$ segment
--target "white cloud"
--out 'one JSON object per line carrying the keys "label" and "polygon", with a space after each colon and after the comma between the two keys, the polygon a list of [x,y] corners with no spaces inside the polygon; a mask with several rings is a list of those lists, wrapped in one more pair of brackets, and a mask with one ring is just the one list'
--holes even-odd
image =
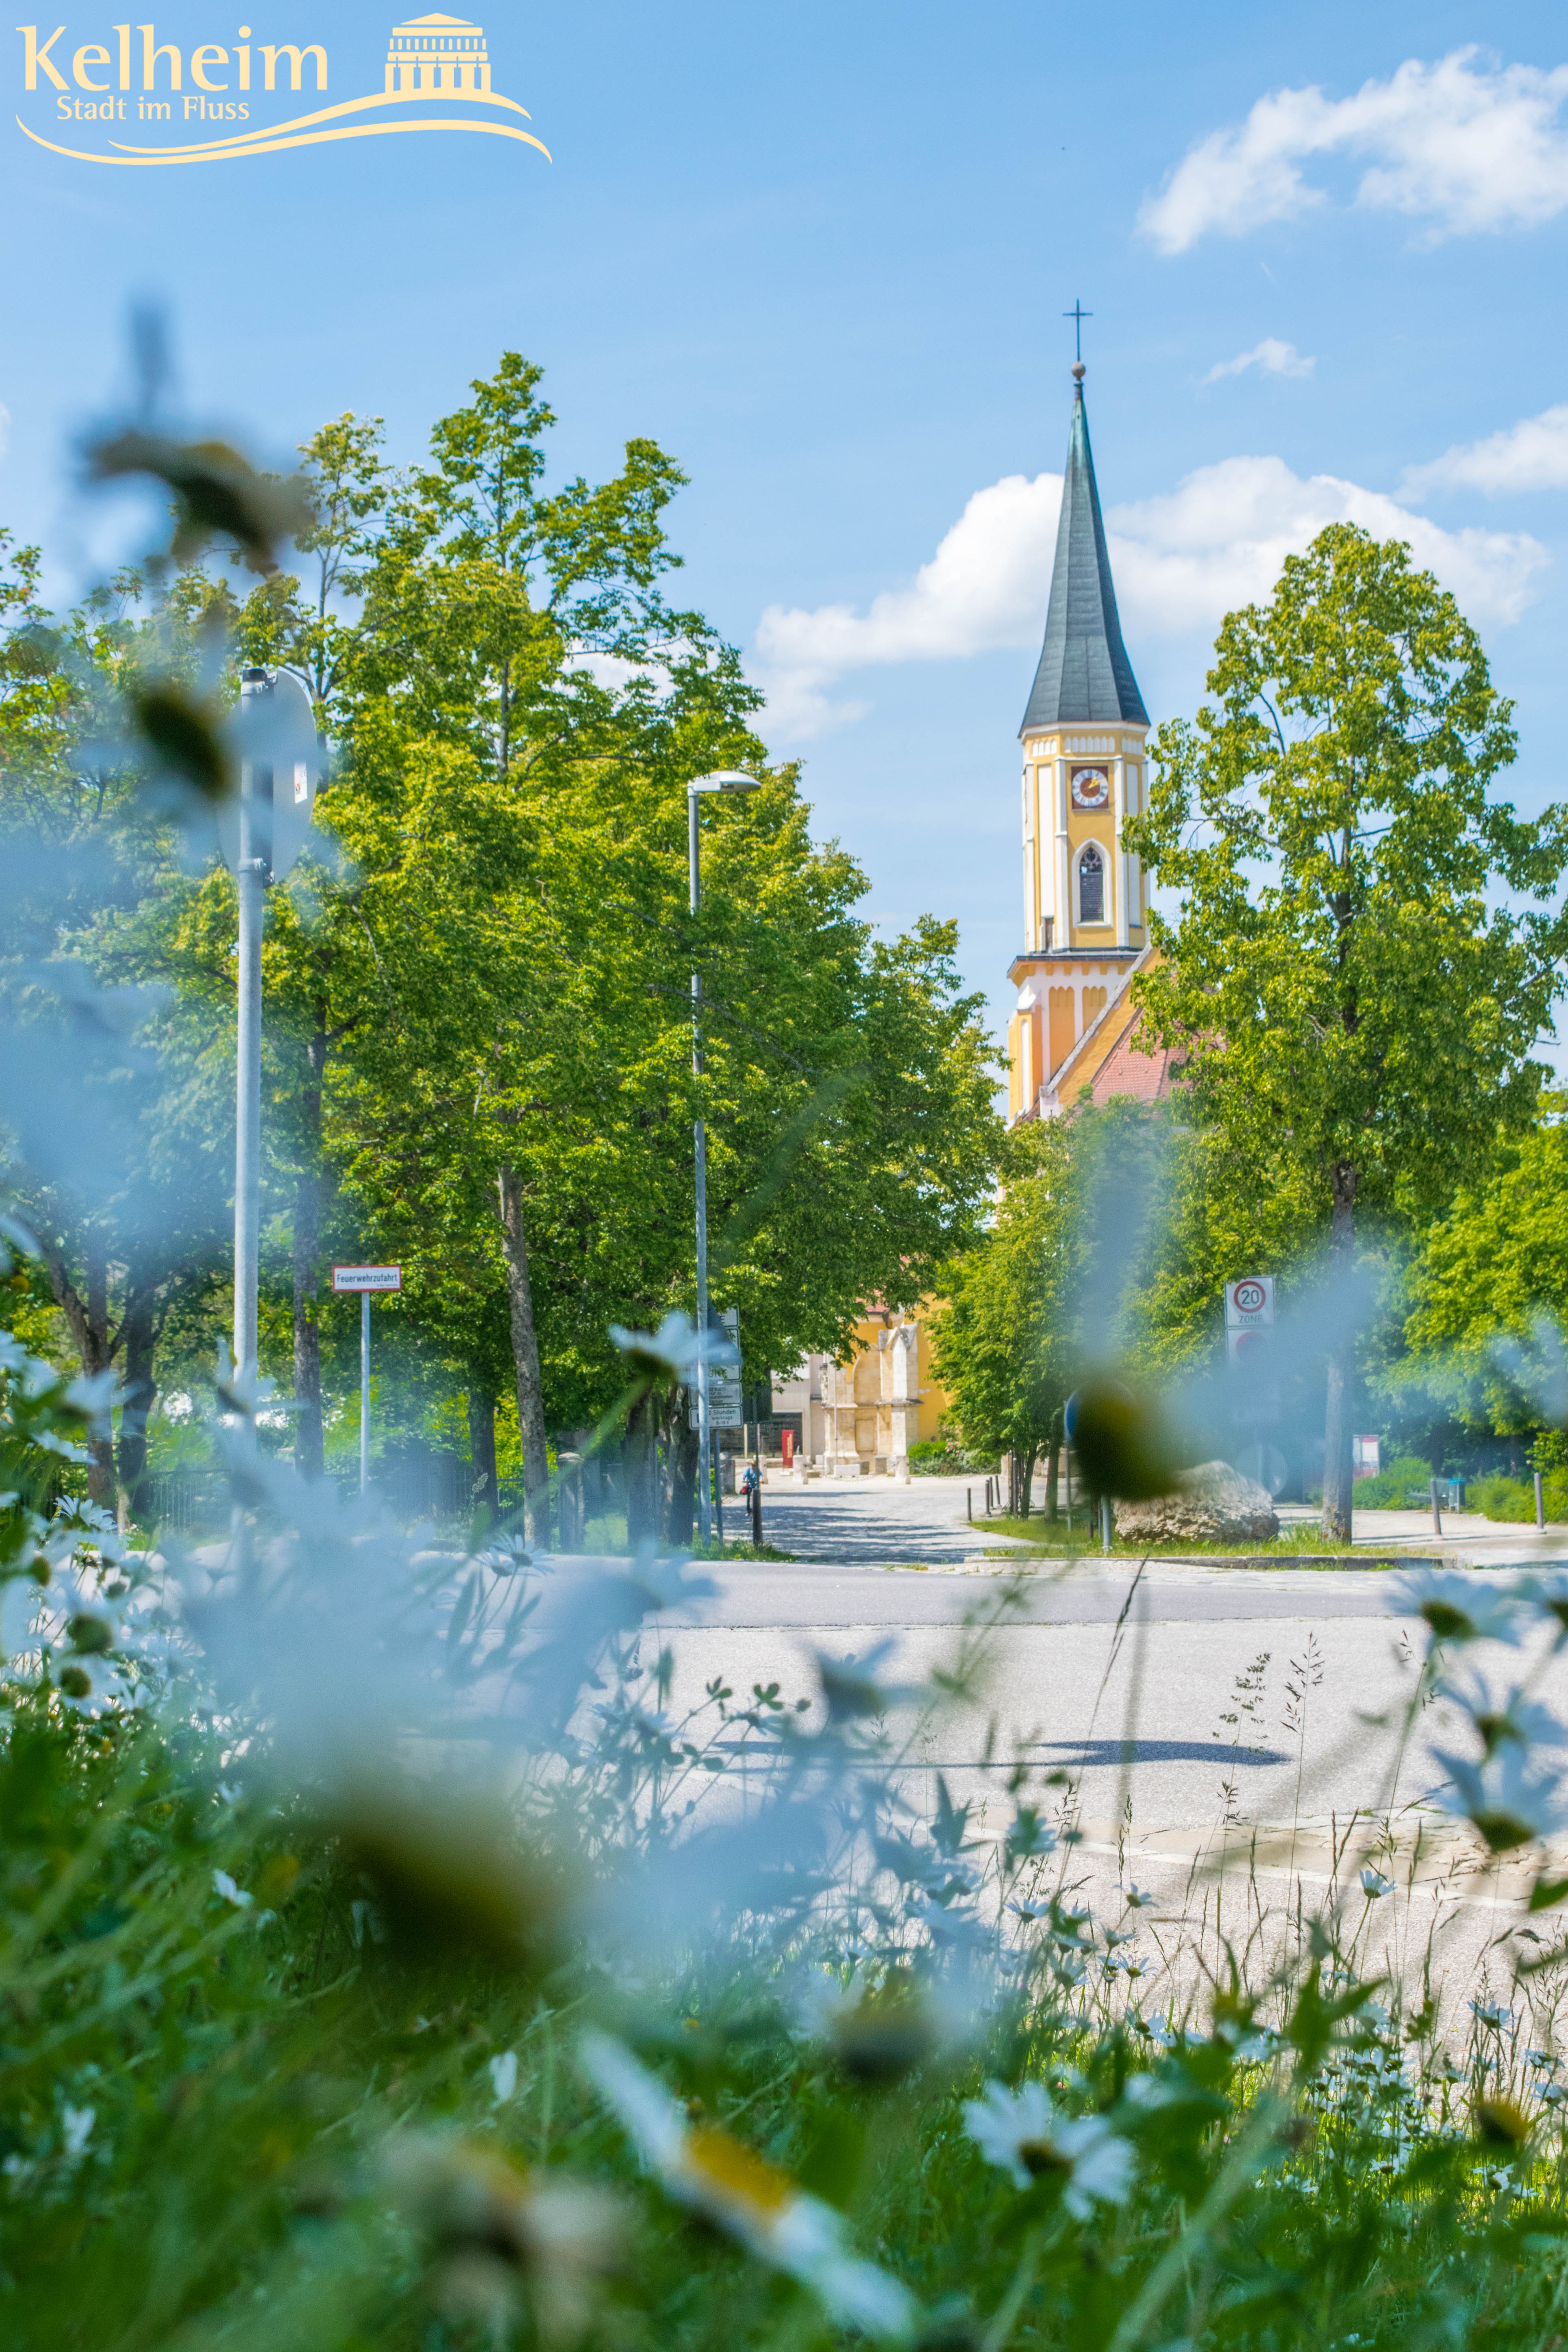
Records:
{"label": "white cloud", "polygon": [[1310,374],[1315,365],[1314,357],[1301,355],[1292,342],[1268,336],[1247,352],[1212,367],[1203,380],[1205,383],[1237,375],[1255,366],[1263,373],[1294,377],[1304,377]]}
{"label": "white cloud", "polygon": [[1429,464],[1407,469],[1401,482],[1401,497],[1417,500],[1435,488],[1472,488],[1491,495],[1568,488],[1568,404],[1559,404],[1474,443],[1455,446]]}
{"label": "white cloud", "polygon": [[843,604],[805,610],[769,606],[757,626],[753,667],[767,688],[770,711],[783,731],[803,737],[863,714],[865,704],[829,706],[822,688],[847,672],[873,665],[960,657],[1001,646],[1025,645],[1044,620],[1061,489],[1061,476],[1043,473],[1032,480],[1016,474],[975,493],[910,586],[879,593],[864,614]]}
{"label": "white cloud", "polygon": [[1159,194],[1144,202],[1139,224],[1165,253],[1181,253],[1209,231],[1238,236],[1267,222],[1294,217],[1325,201],[1325,191],[1305,180],[1300,166],[1308,157],[1342,152],[1368,159],[1355,194],[1358,204],[1428,218],[1436,234],[1533,227],[1568,206],[1568,138],[1557,118],[1568,91],[1568,68],[1478,67],[1473,45],[1429,64],[1408,59],[1386,80],[1368,80],[1353,96],[1334,101],[1316,87],[1274,92],[1258,100],[1242,124],[1210,133],[1193,146]]}
{"label": "white cloud", "polygon": [[[1532,537],[1470,528],[1451,531],[1402,508],[1392,497],[1331,476],[1298,477],[1279,458],[1238,457],[1198,469],[1169,495],[1110,509],[1106,523],[1123,626],[1133,647],[1151,637],[1211,635],[1226,612],[1269,593],[1286,554],[1301,550],[1328,522],[1349,520],[1381,537],[1402,537],[1476,621],[1504,623],[1516,619],[1533,595],[1535,575],[1550,559]],[[800,740],[863,715],[865,702],[834,700],[830,690],[843,678],[864,668],[1035,646],[1044,630],[1062,478],[1011,476],[976,493],[910,586],[883,591],[863,614],[843,603],[806,610],[769,607],[757,627],[751,668],[767,692],[770,721],[780,736]]]}

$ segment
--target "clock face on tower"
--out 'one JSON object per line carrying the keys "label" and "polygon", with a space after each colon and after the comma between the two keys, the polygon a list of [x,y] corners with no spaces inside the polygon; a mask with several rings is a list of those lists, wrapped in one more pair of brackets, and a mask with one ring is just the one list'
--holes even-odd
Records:
{"label": "clock face on tower", "polygon": [[1099,765],[1075,768],[1071,775],[1071,798],[1073,808],[1082,810],[1101,810],[1109,804],[1110,789],[1109,770]]}

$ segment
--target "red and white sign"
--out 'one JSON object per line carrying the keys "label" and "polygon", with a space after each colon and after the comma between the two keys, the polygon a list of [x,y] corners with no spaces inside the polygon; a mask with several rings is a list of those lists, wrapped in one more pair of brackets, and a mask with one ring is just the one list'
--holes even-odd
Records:
{"label": "red and white sign", "polygon": [[1226,1330],[1227,1360],[1232,1366],[1246,1366],[1255,1370],[1262,1370],[1272,1346],[1271,1335],[1266,1327],[1254,1326],[1239,1328],[1233,1327]]}
{"label": "red and white sign", "polygon": [[398,1293],[402,1287],[402,1269],[400,1265],[334,1265],[332,1269],[332,1288],[335,1293]]}
{"label": "red and white sign", "polygon": [[1226,1290],[1226,1323],[1230,1330],[1247,1330],[1272,1327],[1274,1320],[1274,1278],[1270,1276],[1249,1276],[1227,1283]]}

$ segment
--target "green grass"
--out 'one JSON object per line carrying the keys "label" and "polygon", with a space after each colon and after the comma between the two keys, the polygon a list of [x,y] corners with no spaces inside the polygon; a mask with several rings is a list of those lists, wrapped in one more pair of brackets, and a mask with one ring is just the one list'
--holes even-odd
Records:
{"label": "green grass", "polygon": [[[1316,1522],[1288,1525],[1271,1543],[1171,1543],[1153,1545],[1115,1539],[1111,1556],[1133,1559],[1146,1557],[1279,1559],[1283,1564],[1299,1555],[1328,1555],[1347,1559],[1363,1557],[1353,1546],[1333,1543]],[[1069,1535],[1064,1519],[1052,1526],[1037,1514],[1025,1519],[1002,1515],[973,1522],[977,1533],[1017,1538],[1040,1553],[1066,1558],[1089,1555],[1103,1557],[1098,1527],[1084,1511],[1075,1511],[1073,1533]],[[1011,1552],[997,1556],[1016,1557]]]}

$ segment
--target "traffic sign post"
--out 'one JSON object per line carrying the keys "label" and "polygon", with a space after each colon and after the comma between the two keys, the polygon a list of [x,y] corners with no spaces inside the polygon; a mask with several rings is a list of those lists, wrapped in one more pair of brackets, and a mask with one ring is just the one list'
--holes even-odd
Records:
{"label": "traffic sign post", "polygon": [[360,1488],[362,1496],[368,1491],[370,1404],[370,1300],[373,1294],[402,1292],[402,1269],[400,1265],[333,1265],[332,1272],[333,1293],[360,1293],[362,1299],[361,1333],[361,1380]]}
{"label": "traffic sign post", "polygon": [[1225,1291],[1227,1364],[1233,1372],[1245,1372],[1248,1379],[1247,1395],[1233,1408],[1237,1423],[1247,1426],[1272,1423],[1279,1419],[1279,1386],[1273,1375],[1274,1277],[1248,1276],[1227,1282]]}
{"label": "traffic sign post", "polygon": [[258,1370],[258,1332],[260,1114],[261,950],[267,887],[288,873],[309,836],[322,754],[309,696],[289,674],[250,667],[243,673],[240,700],[225,729],[226,746],[239,777],[239,791],[219,806],[218,829],[223,856],[236,877],[238,906],[234,1352],[237,1376]]}

